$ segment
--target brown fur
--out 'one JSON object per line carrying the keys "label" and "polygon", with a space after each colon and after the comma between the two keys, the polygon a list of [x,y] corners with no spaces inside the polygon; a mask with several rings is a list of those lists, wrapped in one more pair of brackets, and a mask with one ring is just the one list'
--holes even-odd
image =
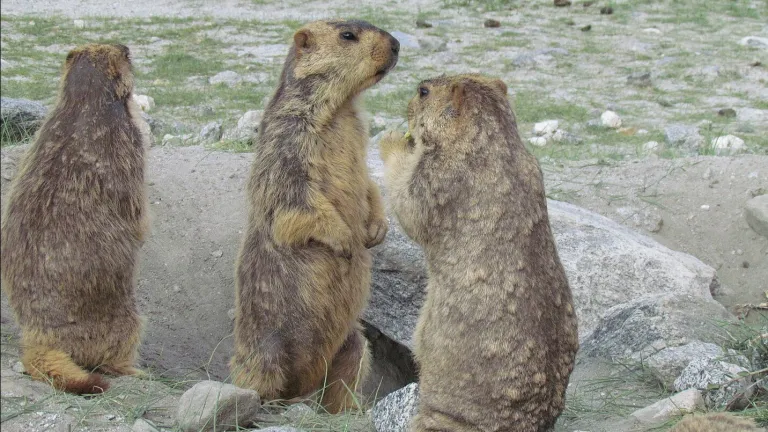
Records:
{"label": "brown fur", "polygon": [[758,428],[752,420],[737,417],[732,415],[720,413],[715,414],[701,415],[695,415],[687,416],[673,428],[670,432],[752,432],[765,431],[765,428]]}
{"label": "brown fur", "polygon": [[535,158],[524,148],[517,131],[514,115],[506,98],[507,87],[501,81],[476,75],[434,78],[419,85],[430,93],[425,96],[416,95],[408,105],[410,140],[394,132],[380,142],[390,200],[403,229],[425,249],[429,277],[427,295],[414,336],[416,358],[420,369],[420,400],[412,431],[543,431],[551,429],[563,409],[565,393],[578,347],[577,323],[568,282],[558,256],[549,224],[541,171]]}
{"label": "brown fur", "polygon": [[28,373],[35,379],[51,382],[56,388],[75,393],[98,393],[107,389],[108,384],[95,370],[114,375],[134,374],[140,372],[134,368],[142,325],[134,300],[134,276],[137,254],[148,228],[144,177],[146,136],[141,132],[147,128],[132,98],[133,78],[128,48],[121,45],[93,45],[76,48],[67,55],[58,100],[21,164],[20,171],[13,183],[2,223],[2,286],[22,330],[22,361]]}
{"label": "brown fur", "polygon": [[[399,45],[389,34],[363,21],[321,21],[311,23],[296,32],[276,93],[264,113],[248,187],[249,216],[246,233],[236,267],[235,353],[229,364],[234,384],[257,390],[264,400],[301,398],[324,388],[322,403],[330,413],[353,407],[353,397],[348,389],[355,389],[368,371],[366,343],[358,320],[369,298],[371,257],[368,248],[382,242],[388,226],[377,186],[370,180],[366,164],[367,130],[356,105],[359,94],[377,82],[396,64]],[[359,40],[350,42],[340,35],[351,31]]]}

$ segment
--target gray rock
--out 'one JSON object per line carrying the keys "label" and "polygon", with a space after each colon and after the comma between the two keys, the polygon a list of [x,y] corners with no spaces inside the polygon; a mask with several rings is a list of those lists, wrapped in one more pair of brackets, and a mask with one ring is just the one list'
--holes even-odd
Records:
{"label": "gray rock", "polygon": [[218,73],[212,77],[209,78],[209,83],[213,85],[220,84],[222,83],[230,87],[234,86],[242,82],[243,78],[237,73],[233,71],[224,71]]}
{"label": "gray rock", "polygon": [[643,423],[648,424],[661,424],[675,417],[704,408],[704,401],[699,391],[694,389],[690,389],[674,395],[632,413],[631,416]]}
{"label": "gray rock", "polygon": [[133,432],[158,432],[158,429],[154,427],[151,423],[143,419],[139,418],[133,423],[131,430]]}
{"label": "gray rock", "polygon": [[3,140],[16,141],[22,140],[33,135],[42,124],[47,114],[47,110],[43,105],[38,102],[24,99],[17,99],[2,97],[0,99],[0,128],[3,132]]}
{"label": "gray rock", "polygon": [[418,404],[418,383],[412,383],[405,387],[388,395],[377,403],[372,410],[371,414],[375,428],[379,432],[407,432],[412,418],[415,416]]}
{"label": "gray rock", "polygon": [[664,131],[666,143],[671,147],[684,149],[694,153],[697,151],[704,141],[703,137],[699,133],[697,126],[692,126],[680,124],[675,124],[666,127]]}
{"label": "gray rock", "polygon": [[691,361],[699,359],[721,359],[742,364],[747,364],[748,360],[743,356],[732,350],[728,351],[712,343],[705,343],[698,341],[694,341],[681,346],[666,348],[657,353],[652,355],[644,361],[645,365],[658,380],[668,389],[674,388],[675,379],[679,376],[685,368]]}
{"label": "gray rock", "polygon": [[[730,317],[723,307],[711,298],[710,288],[717,285],[716,271],[689,254],[673,251],[646,237],[597,214],[566,203],[548,200],[548,210],[560,257],[569,279],[579,320],[580,335],[584,336],[603,323],[603,318],[610,308],[626,303],[633,299],[645,299],[650,303],[643,307],[666,313],[671,300],[656,306],[656,296],[671,295],[676,305],[686,311],[680,318],[680,334],[684,335],[691,327],[699,328],[698,319],[690,324],[684,317],[702,318],[696,310],[697,306],[714,316]],[[426,280],[422,251],[404,235],[394,216],[390,214],[389,219],[391,226],[385,242],[374,249],[373,284],[371,303],[363,318],[390,338],[412,349],[411,338],[423,299]],[[382,168],[380,164],[371,164],[371,173],[381,183]],[[611,337],[619,337],[622,331],[619,327]],[[670,331],[662,334],[671,337],[679,333]],[[376,157],[377,149],[371,149],[371,158]],[[690,340],[686,340],[670,343],[677,346]],[[638,304],[630,303],[628,308],[638,308]]]}
{"label": "gray rock", "polygon": [[752,36],[743,37],[739,42],[740,45],[754,47],[759,48],[768,49],[768,38],[764,37]]}
{"label": "gray rock", "polygon": [[674,382],[675,389],[679,391],[690,389],[697,389],[703,392],[706,405],[711,408],[723,408],[742,387],[746,378],[738,379],[739,374],[748,372],[748,370],[740,366],[719,360],[702,358],[691,361],[683,370],[680,375]]}
{"label": "gray rock", "polygon": [[416,36],[398,31],[392,31],[390,34],[399,42],[401,47],[416,49],[420,49],[421,47],[420,43]]}
{"label": "gray rock", "polygon": [[632,86],[641,87],[649,87],[652,85],[651,78],[651,72],[637,72],[633,73],[627,77],[627,84]]}
{"label": "gray rock", "polygon": [[262,110],[250,110],[243,114],[243,115],[238,121],[236,127],[226,130],[222,136],[222,140],[229,141],[244,141],[249,143],[253,143],[257,137],[263,112]]}
{"label": "gray rock", "polygon": [[199,137],[202,143],[216,143],[221,139],[222,135],[222,128],[221,123],[213,121],[207,124],[200,130]]}
{"label": "gray rock", "polygon": [[291,422],[300,424],[308,419],[313,417],[315,414],[314,410],[308,406],[302,403],[300,403],[291,406],[282,413],[283,416]]}
{"label": "gray rock", "polygon": [[18,362],[15,362],[12,368],[13,371],[18,373],[23,374],[25,371],[25,367],[21,361],[16,361]]}
{"label": "gray rock", "polygon": [[580,350],[581,354],[590,357],[600,357],[612,359],[630,358],[639,361],[652,355],[665,348],[678,346],[696,341],[713,342],[719,340],[723,335],[722,329],[715,324],[715,320],[732,320],[733,318],[722,305],[713,300],[709,292],[701,295],[681,294],[678,287],[669,293],[640,296],[629,302],[615,306],[605,312],[603,317],[595,328],[582,339]]}
{"label": "gray rock", "polygon": [[747,223],[755,232],[763,236],[768,237],[768,195],[759,195],[749,200],[746,204],[744,212]]}
{"label": "gray rock", "polygon": [[201,432],[219,430],[235,430],[238,425],[244,427],[253,422],[259,412],[261,403],[257,392],[239,388],[233,385],[214,381],[201,381],[184,393],[180,398],[177,413],[177,421],[181,430],[185,432]]}

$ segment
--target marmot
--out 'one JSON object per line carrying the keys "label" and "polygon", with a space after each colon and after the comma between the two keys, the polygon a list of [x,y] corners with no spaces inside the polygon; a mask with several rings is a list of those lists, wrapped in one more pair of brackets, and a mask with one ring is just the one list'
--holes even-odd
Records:
{"label": "marmot", "polygon": [[310,23],[295,32],[277,90],[264,112],[247,189],[250,216],[236,266],[235,352],[230,362],[232,382],[238,386],[254,389],[266,400],[303,398],[317,391],[322,393],[321,402],[331,414],[353,406],[353,390],[361,383],[368,367],[368,349],[358,320],[369,299],[371,256],[367,249],[382,242],[388,227],[378,188],[369,176],[366,161],[368,131],[357,106],[358,95],[379,81],[397,64],[399,44],[390,34],[366,22],[331,20]]}
{"label": "marmot", "polygon": [[705,415],[695,415],[687,416],[674,427],[670,432],[754,432],[765,431],[765,428],[758,428],[752,420],[746,419],[723,413],[717,413]]}
{"label": "marmot", "polygon": [[518,134],[515,117],[506,97],[507,87],[502,81],[479,75],[463,75],[423,80],[408,106],[409,137],[390,132],[380,143],[389,200],[405,232],[424,249],[428,270],[427,293],[414,336],[415,354],[420,371],[420,403],[412,427],[414,431],[543,431],[551,429],[564,407],[564,397],[578,347],[577,320],[572,303],[572,296],[549,224],[543,178],[536,159],[525,149]]}
{"label": "marmot", "polygon": [[134,299],[134,273],[138,252],[148,228],[146,196],[144,181],[146,134],[147,126],[132,98],[133,76],[129,49],[122,45],[91,44],[71,50],[66,59],[60,91],[56,104],[21,163],[19,172],[12,185],[2,224],[2,286],[21,328],[22,363],[34,379],[49,381],[56,388],[78,394],[103,392],[109,384],[94,370],[113,375],[136,374],[135,364],[142,325]]}

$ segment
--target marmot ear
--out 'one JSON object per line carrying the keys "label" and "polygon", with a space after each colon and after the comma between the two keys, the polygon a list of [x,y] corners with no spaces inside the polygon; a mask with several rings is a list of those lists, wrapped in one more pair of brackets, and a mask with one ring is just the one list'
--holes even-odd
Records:
{"label": "marmot ear", "polygon": [[465,96],[465,85],[461,82],[453,83],[451,87],[452,101],[452,107],[456,112],[460,112],[462,106],[464,102]]}
{"label": "marmot ear", "polygon": [[312,41],[312,34],[310,30],[305,29],[301,29],[294,34],[294,41],[297,51],[303,49],[307,48],[311,45]]}
{"label": "marmot ear", "polygon": [[498,79],[497,79],[492,83],[503,93],[501,94],[506,95],[508,91],[508,89],[506,85],[502,80]]}

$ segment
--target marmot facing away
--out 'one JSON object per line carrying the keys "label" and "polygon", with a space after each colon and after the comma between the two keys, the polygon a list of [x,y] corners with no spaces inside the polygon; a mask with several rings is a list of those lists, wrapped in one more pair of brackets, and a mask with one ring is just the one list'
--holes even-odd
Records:
{"label": "marmot facing away", "polygon": [[506,97],[507,87],[502,81],[477,75],[463,75],[422,81],[408,107],[410,138],[393,133],[382,139],[381,150],[390,202],[405,232],[424,248],[428,269],[427,293],[414,336],[416,359],[420,369],[420,403],[413,425],[413,431],[543,431],[551,429],[564,407],[565,393],[578,347],[577,323],[570,290],[549,225],[542,175],[536,159],[524,147],[518,135],[515,118]]}
{"label": "marmot facing away", "polygon": [[753,421],[745,418],[740,418],[732,415],[720,413],[705,415],[695,415],[687,416],[674,427],[670,432],[754,432],[765,431],[765,428],[758,428]]}
{"label": "marmot facing away", "polygon": [[396,65],[400,44],[388,33],[362,21],[334,21],[311,22],[296,32],[276,92],[264,113],[247,190],[250,211],[246,232],[236,267],[235,353],[230,363],[233,384],[255,390],[266,400],[303,398],[320,389],[323,394],[321,402],[332,414],[353,406],[352,392],[365,376],[368,365],[366,343],[358,320],[369,298],[371,256],[367,249],[382,242],[388,227],[378,188],[369,176],[366,161],[368,132],[357,107],[358,95],[384,77]]}
{"label": "marmot facing away", "polygon": [[137,255],[148,227],[144,179],[146,135],[147,126],[141,118],[139,109],[132,100],[133,77],[128,48],[122,45],[91,44],[75,49],[67,55],[58,101],[21,164],[19,172],[12,185],[2,224],[2,286],[21,328],[22,360],[27,372],[35,379],[49,381],[57,388],[78,394],[103,392],[109,385],[93,368],[112,375],[136,374],[138,370],[134,368],[142,325],[134,300],[134,273]]}

